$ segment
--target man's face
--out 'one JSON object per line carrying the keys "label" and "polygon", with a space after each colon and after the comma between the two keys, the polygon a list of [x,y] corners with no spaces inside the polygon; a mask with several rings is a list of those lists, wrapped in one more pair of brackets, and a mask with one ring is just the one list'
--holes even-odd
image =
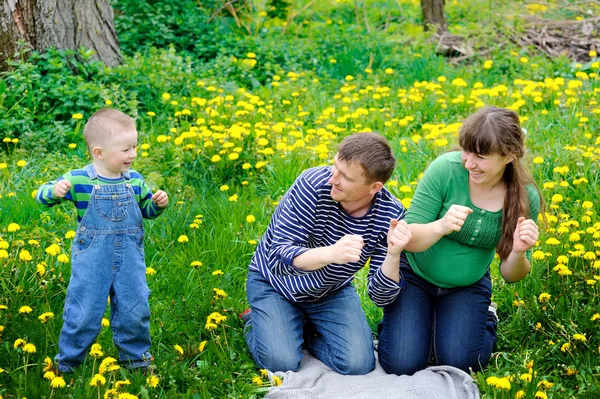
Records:
{"label": "man's face", "polygon": [[346,203],[363,200],[375,194],[378,190],[373,189],[374,184],[368,184],[366,180],[362,166],[356,163],[349,163],[339,160],[337,154],[334,159],[334,164],[331,170],[332,175],[327,182],[332,185],[330,196],[337,202]]}

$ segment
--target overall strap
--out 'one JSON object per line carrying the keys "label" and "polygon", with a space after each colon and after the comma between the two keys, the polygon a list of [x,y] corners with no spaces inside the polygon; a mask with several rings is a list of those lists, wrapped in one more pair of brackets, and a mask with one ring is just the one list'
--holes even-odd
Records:
{"label": "overall strap", "polygon": [[91,180],[95,180],[98,179],[98,175],[93,165],[94,164],[89,164],[85,166],[85,170]]}

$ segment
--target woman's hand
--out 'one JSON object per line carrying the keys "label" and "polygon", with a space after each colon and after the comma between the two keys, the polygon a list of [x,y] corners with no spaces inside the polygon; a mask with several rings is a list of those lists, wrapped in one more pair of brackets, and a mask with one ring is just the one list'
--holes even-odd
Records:
{"label": "woman's hand", "polygon": [[519,217],[516,228],[513,237],[513,251],[519,254],[525,252],[529,249],[534,246],[537,241],[539,237],[539,233],[537,224],[531,219],[527,219],[524,217]]}
{"label": "woman's hand", "polygon": [[443,235],[447,235],[454,231],[460,231],[466,220],[466,218],[474,211],[470,208],[465,206],[454,204],[453,203],[444,216],[441,220],[441,226]]}

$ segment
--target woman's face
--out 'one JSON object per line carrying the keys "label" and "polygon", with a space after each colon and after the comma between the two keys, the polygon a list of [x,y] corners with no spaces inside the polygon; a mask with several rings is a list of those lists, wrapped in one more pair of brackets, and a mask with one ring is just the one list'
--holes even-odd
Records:
{"label": "woman's face", "polygon": [[469,173],[469,183],[490,187],[492,187],[501,182],[507,164],[513,160],[510,157],[498,154],[480,155],[463,150],[462,153],[462,163]]}

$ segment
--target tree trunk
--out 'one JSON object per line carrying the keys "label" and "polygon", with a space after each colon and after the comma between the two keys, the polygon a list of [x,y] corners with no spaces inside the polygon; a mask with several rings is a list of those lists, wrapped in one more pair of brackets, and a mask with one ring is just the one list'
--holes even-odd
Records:
{"label": "tree trunk", "polygon": [[444,12],[445,0],[421,0],[421,6],[423,17],[424,26],[424,30],[427,31],[432,27],[430,26],[435,26],[439,34],[445,31],[447,26]]}
{"label": "tree trunk", "polygon": [[17,48],[17,40],[22,40],[32,49],[43,50],[49,47],[55,47],[59,49],[77,49],[82,46],[95,51],[95,58],[101,60],[108,66],[116,66],[121,62],[122,58],[113,22],[113,11],[108,0],[2,0],[0,11],[0,70],[6,70],[6,60],[12,58]]}

